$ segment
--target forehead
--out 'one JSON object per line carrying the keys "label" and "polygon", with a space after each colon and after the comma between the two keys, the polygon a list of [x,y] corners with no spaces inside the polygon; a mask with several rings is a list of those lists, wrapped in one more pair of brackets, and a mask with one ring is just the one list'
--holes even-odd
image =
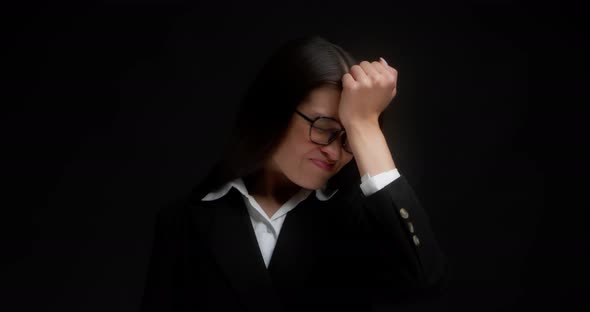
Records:
{"label": "forehead", "polygon": [[319,116],[319,115],[331,117],[338,119],[338,109],[341,91],[337,87],[327,86],[323,86],[312,90],[308,95],[308,97],[300,104],[300,109],[305,111],[307,113],[315,116]]}

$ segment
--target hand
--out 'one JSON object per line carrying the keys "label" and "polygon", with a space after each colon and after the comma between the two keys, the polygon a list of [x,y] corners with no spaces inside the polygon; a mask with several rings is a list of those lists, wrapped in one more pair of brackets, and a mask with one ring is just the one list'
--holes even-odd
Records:
{"label": "hand", "polygon": [[382,57],[379,62],[375,61],[371,63],[367,61],[363,61],[358,65],[353,65],[348,73],[344,74],[342,78],[343,89],[340,100],[339,107],[339,114],[341,122],[345,128],[352,123],[361,122],[373,122],[377,125],[379,115],[383,112],[396,94],[397,76],[397,70],[389,66]]}

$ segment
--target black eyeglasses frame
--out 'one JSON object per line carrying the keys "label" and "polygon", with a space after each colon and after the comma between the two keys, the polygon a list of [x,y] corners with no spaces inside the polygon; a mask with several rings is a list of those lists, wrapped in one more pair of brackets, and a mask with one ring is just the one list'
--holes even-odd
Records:
{"label": "black eyeglasses frame", "polygon": [[[346,135],[346,131],[343,127],[338,131],[333,133],[327,144],[324,144],[313,141],[311,136],[312,132],[313,125],[317,120],[324,119],[329,119],[334,121],[339,124],[340,124],[335,118],[324,116],[319,116],[313,119],[310,118],[298,110],[294,111],[303,118],[310,123],[309,137],[310,141],[316,144],[326,146],[330,144],[342,135]],[[348,151],[349,145],[346,144],[347,140],[343,140],[342,145],[343,150],[349,154],[353,154],[352,151]]]}

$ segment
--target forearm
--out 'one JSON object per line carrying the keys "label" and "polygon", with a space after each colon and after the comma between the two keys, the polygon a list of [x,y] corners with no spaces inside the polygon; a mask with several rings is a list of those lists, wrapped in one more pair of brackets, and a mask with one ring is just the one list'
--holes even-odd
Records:
{"label": "forearm", "polygon": [[352,122],[346,126],[348,142],[353,152],[356,163],[361,177],[368,173],[371,177],[381,173],[396,168],[392,155],[389,149],[384,135],[380,128],[378,123],[374,122]]}

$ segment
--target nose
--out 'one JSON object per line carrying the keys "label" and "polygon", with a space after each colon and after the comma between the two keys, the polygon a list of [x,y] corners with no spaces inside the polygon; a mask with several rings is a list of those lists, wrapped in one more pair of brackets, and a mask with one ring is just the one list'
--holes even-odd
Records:
{"label": "nose", "polygon": [[331,142],[330,144],[322,146],[320,148],[324,153],[328,154],[330,159],[334,160],[338,160],[341,158],[341,154],[344,153],[341,140],[343,132],[338,135],[338,138]]}

